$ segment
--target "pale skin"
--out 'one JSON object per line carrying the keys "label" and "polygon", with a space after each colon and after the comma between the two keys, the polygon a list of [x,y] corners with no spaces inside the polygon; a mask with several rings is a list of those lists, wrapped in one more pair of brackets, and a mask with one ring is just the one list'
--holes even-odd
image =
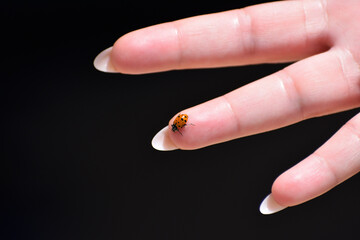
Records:
{"label": "pale skin", "polygon": [[[197,127],[188,127],[182,130],[183,135],[171,132],[171,125],[177,114],[169,121],[169,138],[179,149],[196,149],[238,138],[279,128],[307,119],[356,108],[360,106],[360,0],[340,0],[314,0],[300,1],[284,1],[251,6],[241,9],[195,17],[157,25],[135,31],[125,35],[116,41],[110,55],[111,64],[119,72],[131,74],[140,74],[178,69],[205,68],[265,63],[294,62],[288,67],[217,98],[179,112],[189,114],[189,120]],[[283,206],[294,206],[319,196],[360,171],[360,113],[351,119],[311,155],[278,177],[272,185],[272,195],[276,202]]]}

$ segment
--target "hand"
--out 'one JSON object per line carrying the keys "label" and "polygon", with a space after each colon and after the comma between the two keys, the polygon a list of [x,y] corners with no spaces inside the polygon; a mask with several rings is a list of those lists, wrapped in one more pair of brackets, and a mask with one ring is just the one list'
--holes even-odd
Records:
{"label": "hand", "polygon": [[[300,1],[301,0],[269,3],[226,12],[195,17],[149,27],[126,34],[117,41],[113,47],[102,52],[95,60],[94,64],[100,71],[139,74],[177,69],[200,68],[266,63],[298,61],[284,69],[215,99],[182,111],[189,115],[196,127],[185,127],[182,136],[171,131],[171,125],[176,116],[170,120],[169,125],[159,132],[153,140],[153,146],[160,150],[187,149],[195,149],[241,137],[271,130],[285,126],[310,118],[360,107],[360,0],[340,1],[336,0]],[[360,114],[357,114],[321,147],[305,159],[278,177],[272,186],[272,192],[263,202],[260,209],[263,214],[273,213],[286,207],[300,204],[320,195],[359,172],[360,168]]]}

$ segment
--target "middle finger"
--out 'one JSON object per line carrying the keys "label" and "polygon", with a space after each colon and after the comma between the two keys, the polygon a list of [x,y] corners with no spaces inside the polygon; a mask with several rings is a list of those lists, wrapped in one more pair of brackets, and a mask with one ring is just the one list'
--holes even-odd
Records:
{"label": "middle finger", "polygon": [[360,105],[360,68],[348,50],[344,49],[333,49],[327,52],[297,62],[278,72],[233,91],[225,95],[186,110],[181,112],[187,113],[196,127],[188,128],[184,130],[191,133],[181,137],[177,134],[170,134],[170,138],[178,148],[187,149],[199,148],[240,137],[267,131],[282,127],[309,118],[337,112],[356,107]]}

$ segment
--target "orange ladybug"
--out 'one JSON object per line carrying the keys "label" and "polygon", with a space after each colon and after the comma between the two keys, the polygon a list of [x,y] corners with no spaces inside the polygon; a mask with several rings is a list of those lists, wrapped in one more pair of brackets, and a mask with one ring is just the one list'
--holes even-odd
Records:
{"label": "orange ladybug", "polygon": [[[186,125],[190,125],[186,122],[188,122],[188,115],[186,114],[179,114],[175,119],[172,125],[171,125],[173,133],[174,132],[178,131],[182,136],[182,133],[178,130],[180,129],[186,126]],[[192,123],[191,125],[193,125]]]}

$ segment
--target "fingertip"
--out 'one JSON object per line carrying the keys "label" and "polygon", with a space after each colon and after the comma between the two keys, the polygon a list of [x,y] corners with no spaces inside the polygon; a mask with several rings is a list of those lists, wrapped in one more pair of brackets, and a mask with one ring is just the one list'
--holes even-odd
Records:
{"label": "fingertip", "polygon": [[296,177],[295,179],[291,176],[290,176],[288,171],[286,171],[277,178],[274,182],[272,186],[272,190],[271,190],[273,198],[280,204],[286,206],[292,206],[300,204],[299,199],[299,198],[302,193],[300,188],[299,190],[299,185],[296,181]]}
{"label": "fingertip", "polygon": [[115,66],[120,72],[130,74],[140,74],[165,71],[173,69],[178,59],[178,48],[176,35],[177,33],[167,24],[160,24],[158,25],[152,26],[137,30],[126,34],[121,37],[115,42],[112,54],[112,61]]}
{"label": "fingertip", "polygon": [[329,169],[327,163],[319,156],[314,153],[279,176],[274,182],[272,189],[274,196],[279,203],[284,205],[291,206],[298,205],[308,201],[321,195],[329,190],[337,184],[336,179]]}
{"label": "fingertip", "polygon": [[[189,108],[174,115],[169,121],[168,126],[170,130],[177,120],[181,115],[187,115],[187,119],[185,124],[181,127],[172,131],[169,131],[169,137],[180,149],[185,150],[192,150],[199,149],[205,146],[201,145],[204,140],[204,137],[202,133],[203,131],[202,125],[204,124],[199,120],[202,117],[195,112],[194,113],[193,108]],[[181,126],[181,121],[180,124]]]}
{"label": "fingertip", "polygon": [[173,124],[176,117],[180,114],[188,114],[188,121],[186,126],[180,129],[182,135],[176,131],[174,132],[170,131],[169,135],[173,142],[181,149],[191,150],[203,148],[212,145],[224,142],[233,139],[238,136],[238,125],[234,122],[235,120],[230,107],[229,109],[229,104],[225,101],[223,97],[219,97],[206,102],[190,108],[185,109],[172,117],[169,122],[169,127]]}

